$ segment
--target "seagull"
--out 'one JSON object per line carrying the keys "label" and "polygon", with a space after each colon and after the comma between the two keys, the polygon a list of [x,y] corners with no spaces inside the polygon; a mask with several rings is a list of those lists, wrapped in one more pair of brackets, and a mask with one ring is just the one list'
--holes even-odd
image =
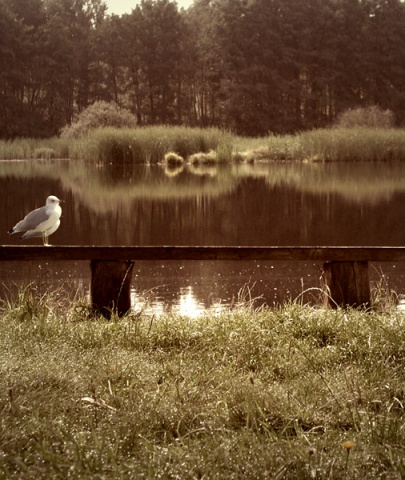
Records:
{"label": "seagull", "polygon": [[19,239],[24,239],[34,237],[42,237],[44,246],[49,246],[48,237],[56,231],[60,225],[60,219],[62,210],[59,204],[62,201],[52,194],[46,200],[46,205],[28,213],[23,220],[19,221],[12,229],[8,231],[9,234],[13,234],[19,232],[26,232]]}

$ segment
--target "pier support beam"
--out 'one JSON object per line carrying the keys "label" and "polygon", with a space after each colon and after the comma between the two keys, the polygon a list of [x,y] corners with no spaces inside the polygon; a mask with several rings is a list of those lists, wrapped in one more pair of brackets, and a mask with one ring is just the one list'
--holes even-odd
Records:
{"label": "pier support beam", "polygon": [[91,260],[91,303],[94,311],[100,313],[106,318],[110,318],[112,313],[116,313],[120,316],[124,316],[131,308],[131,301],[130,296],[131,284],[134,262],[130,261],[119,261]]}
{"label": "pier support beam", "polygon": [[342,307],[360,307],[369,308],[371,304],[370,284],[369,280],[368,261],[333,261],[324,263],[323,268],[323,279],[325,291],[325,303],[333,308]]}

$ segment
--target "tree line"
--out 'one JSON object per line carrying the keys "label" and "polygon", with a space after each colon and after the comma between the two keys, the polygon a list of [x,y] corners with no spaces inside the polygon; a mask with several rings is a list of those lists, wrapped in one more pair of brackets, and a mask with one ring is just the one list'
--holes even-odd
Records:
{"label": "tree line", "polygon": [[392,111],[398,125],[403,125],[405,114],[405,4],[400,0],[196,0],[189,9],[181,9],[172,0],[143,0],[131,13],[120,16],[108,14],[103,0],[0,0],[0,138],[11,138],[19,136],[42,137],[56,135],[82,111],[96,101],[114,102],[136,115],[138,125],[166,124],[196,126],[219,126],[246,135],[264,135],[270,132],[284,133],[330,125],[345,109],[374,105]]}

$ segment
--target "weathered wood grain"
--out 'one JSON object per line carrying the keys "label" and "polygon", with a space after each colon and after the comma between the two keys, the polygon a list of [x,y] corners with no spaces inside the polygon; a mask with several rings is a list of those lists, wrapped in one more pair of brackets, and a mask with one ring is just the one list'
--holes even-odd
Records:
{"label": "weathered wood grain", "polygon": [[216,260],[272,260],[295,261],[299,260],[328,261],[387,261],[392,262],[405,261],[405,247],[389,247],[385,246],[369,247],[352,247],[340,246],[336,247],[316,246],[297,247],[293,246],[203,246],[141,246],[137,247],[117,246],[27,246],[10,246],[0,246],[0,261],[47,261],[70,260],[74,261],[95,259],[102,260]]}
{"label": "weathered wood grain", "polygon": [[325,289],[325,303],[335,309],[337,306],[359,308],[357,307],[368,308],[371,306],[371,297],[368,266],[368,261],[334,261],[332,262],[325,262],[323,266],[323,277]]}
{"label": "weathered wood grain", "polygon": [[110,318],[112,313],[115,312],[120,316],[125,315],[131,308],[130,292],[134,263],[130,261],[107,261],[91,260],[91,297],[92,307],[96,312],[101,313],[105,318]]}

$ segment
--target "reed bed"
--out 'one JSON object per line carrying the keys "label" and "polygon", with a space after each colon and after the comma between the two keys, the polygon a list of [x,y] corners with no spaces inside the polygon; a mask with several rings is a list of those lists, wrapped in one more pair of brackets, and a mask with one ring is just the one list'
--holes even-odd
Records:
{"label": "reed bed", "polygon": [[355,128],[344,128],[318,129],[299,133],[295,135],[270,136],[260,139],[237,138],[234,144],[234,151],[239,152],[239,156],[242,161],[258,161],[262,160],[326,162],[397,162],[405,160],[405,129],[384,129],[357,127]]}
{"label": "reed bed", "polygon": [[405,160],[405,129],[376,129],[370,128],[358,127],[353,129],[346,128],[326,129],[322,129],[304,132],[299,135],[299,145],[297,154],[300,158],[315,161],[334,162],[338,161],[343,162],[393,162]]}
{"label": "reed bed", "polygon": [[[72,142],[70,156],[74,158],[110,163],[128,163],[153,164],[163,162],[166,154],[172,152],[186,159],[193,154],[200,152],[204,153],[212,150],[217,151],[219,156],[226,148],[231,153],[232,136],[228,133],[218,129],[206,129],[158,126],[135,129],[120,129],[104,128],[90,132],[87,136]],[[230,153],[227,160],[231,160]]]}
{"label": "reed bed", "polygon": [[63,158],[69,158],[69,141],[66,139],[62,139],[54,136],[53,138],[47,139],[21,138],[13,140],[0,140],[0,159],[5,160],[13,160],[40,159]]}
{"label": "reed bed", "polygon": [[403,314],[390,308],[380,313],[351,310],[326,310],[290,303],[273,310],[254,310],[248,306],[215,316],[207,315],[194,319],[167,314],[156,319],[140,312],[109,321],[88,316],[87,307],[79,300],[67,309],[61,293],[39,294],[32,285],[2,304],[0,315],[0,369],[1,407],[0,477],[9,479],[88,478],[145,478],[217,479],[312,478],[324,479],[402,478],[405,470],[405,391],[403,379],[405,364],[405,323]]}
{"label": "reed bed", "polygon": [[151,164],[164,162],[165,155],[171,152],[194,164],[214,164],[224,162],[292,161],[337,162],[389,162],[405,161],[405,129],[383,129],[361,127],[320,129],[302,132],[294,135],[271,135],[260,138],[249,138],[236,136],[228,132],[214,128],[205,129],[182,127],[156,126],[132,129],[105,128],[93,130],[86,135],[77,139],[56,138],[46,139],[18,139],[11,141],[0,141],[0,159],[61,158],[69,158],[104,163],[128,163]]}

